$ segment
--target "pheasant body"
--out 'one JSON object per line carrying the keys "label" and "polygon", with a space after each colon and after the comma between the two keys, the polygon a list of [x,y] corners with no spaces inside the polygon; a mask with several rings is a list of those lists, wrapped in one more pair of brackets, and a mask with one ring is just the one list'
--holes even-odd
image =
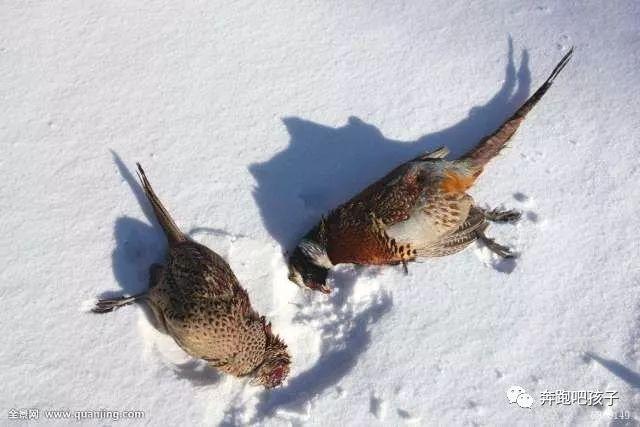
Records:
{"label": "pheasant body", "polygon": [[331,291],[325,284],[329,268],[337,264],[345,263],[378,265],[407,263],[419,257],[439,257],[459,252],[476,240],[481,240],[494,252],[503,257],[513,256],[508,248],[498,244],[484,234],[489,221],[510,222],[519,219],[519,213],[512,211],[488,211],[475,205],[474,200],[467,192],[482,172],[486,164],[502,150],[529,112],[544,95],[572,55],[573,48],[562,59],[542,86],[507,120],[492,134],[482,139],[473,150],[458,160],[445,159],[449,152],[445,147],[421,155],[399,166],[348,201],[331,212],[303,238],[289,259],[290,279],[300,285],[327,293]]}
{"label": "pheasant body", "polygon": [[[472,174],[465,162],[442,162],[430,157],[434,153],[428,153],[399,167],[329,214],[323,222],[324,236],[323,245],[332,264],[348,263],[381,265],[386,264],[396,264],[415,260],[419,256],[440,256],[449,254],[453,248],[460,251],[464,246],[449,246],[440,248],[432,245],[441,242],[444,236],[451,235],[454,229],[466,230],[470,225],[463,227],[474,201],[464,192],[472,181]],[[474,239],[463,242],[470,244]]]}
{"label": "pheasant body", "polygon": [[240,285],[224,260],[218,255],[206,247],[194,242],[186,242],[172,247],[169,252],[167,265],[161,270],[157,270],[157,282],[150,289],[148,299],[156,317],[167,331],[184,350],[194,357],[203,359],[222,371],[232,375],[241,376],[249,374],[263,361],[267,342],[264,319],[252,310],[247,293]]}
{"label": "pheasant body", "polygon": [[257,382],[268,388],[281,384],[289,372],[290,357],[285,343],[272,333],[270,324],[252,308],[247,292],[242,288],[230,267],[224,259],[205,246],[191,240],[180,231],[154,192],[141,167],[137,166],[144,191],[169,242],[169,247],[165,267],[154,263],[150,270],[150,290],[143,294],[126,298],[99,300],[94,312],[105,312],[140,299],[147,301],[153,312],[160,329],[172,336],[178,345],[193,357],[204,359],[210,365],[226,373],[237,376],[254,375]]}

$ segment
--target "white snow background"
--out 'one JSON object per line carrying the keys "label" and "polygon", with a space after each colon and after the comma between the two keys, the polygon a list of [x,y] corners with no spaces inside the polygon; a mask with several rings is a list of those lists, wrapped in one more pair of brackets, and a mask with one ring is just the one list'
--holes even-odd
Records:
{"label": "white snow background", "polygon": [[[5,1],[0,2],[0,370],[0,425],[18,425],[7,417],[10,408],[144,410],[143,420],[84,420],[91,425],[348,425],[634,425],[640,419],[639,220],[640,196],[640,2],[626,1],[255,1]],[[571,45],[575,56],[499,158],[492,162],[471,193],[481,205],[521,208],[525,218],[517,225],[493,225],[488,233],[521,254],[515,262],[498,261],[477,244],[454,256],[411,264],[406,277],[400,268],[338,268],[331,276],[335,291],[330,297],[304,292],[288,281],[283,253],[324,213],[402,161],[444,144],[460,155],[509,116],[547,76]],[[249,293],[255,308],[270,318],[291,349],[294,369],[284,386],[269,392],[216,372],[191,359],[151,326],[141,306],[131,306],[100,316],[82,310],[96,296],[140,292],[147,287],[149,264],[163,259],[165,243],[132,173],[136,161],[141,162],[158,194],[183,230],[225,256]],[[618,390],[615,406],[540,406],[540,393],[545,390]],[[518,384],[535,398],[531,410],[507,402],[506,390]],[[77,422],[46,420],[42,412],[35,424]]]}

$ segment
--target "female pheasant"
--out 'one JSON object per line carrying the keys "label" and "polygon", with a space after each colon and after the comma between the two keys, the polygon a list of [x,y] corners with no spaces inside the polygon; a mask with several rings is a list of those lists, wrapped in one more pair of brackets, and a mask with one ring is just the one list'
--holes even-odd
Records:
{"label": "female pheasant", "polygon": [[129,297],[99,300],[93,310],[97,313],[104,313],[136,301],[146,301],[151,307],[160,328],[173,337],[177,344],[193,357],[203,359],[220,371],[237,376],[254,375],[254,383],[270,388],[280,385],[288,375],[290,360],[286,344],[277,336],[272,333],[270,324],[252,309],[247,292],[242,288],[228,264],[217,254],[205,246],[191,240],[181,232],[154,192],[141,166],[137,164],[140,179],[145,193],[168,240],[169,246],[166,266],[155,264],[150,267],[150,288],[147,292]]}
{"label": "female pheasant", "polygon": [[541,87],[506,121],[492,134],[482,139],[472,151],[457,160],[444,159],[450,151],[445,147],[419,156],[397,167],[350,200],[331,212],[306,234],[289,258],[289,279],[299,285],[326,293],[331,292],[326,283],[329,268],[342,263],[385,265],[403,264],[406,271],[406,263],[421,257],[439,257],[459,252],[477,239],[481,240],[494,252],[503,257],[513,257],[509,249],[495,242],[484,234],[489,221],[512,222],[519,220],[520,213],[515,211],[486,210],[476,206],[472,197],[466,193],[481,173],[485,165],[498,154],[516,131],[527,114],[543,96],[570,59],[573,52],[573,47],[562,59]]}

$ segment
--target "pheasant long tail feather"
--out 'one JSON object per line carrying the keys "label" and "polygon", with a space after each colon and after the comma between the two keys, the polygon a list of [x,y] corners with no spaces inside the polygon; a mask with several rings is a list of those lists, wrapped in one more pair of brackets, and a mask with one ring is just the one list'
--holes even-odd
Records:
{"label": "pheasant long tail feather", "polygon": [[472,161],[473,165],[478,168],[478,175],[482,169],[491,159],[497,155],[517,130],[529,111],[536,105],[551,86],[554,80],[566,65],[574,52],[572,47],[554,69],[550,76],[532,96],[506,121],[492,134],[486,137],[470,152],[463,156],[461,160],[467,159]]}
{"label": "pheasant long tail feather", "polygon": [[152,206],[157,219],[165,233],[170,245],[185,241],[187,240],[186,236],[179,229],[168,212],[163,205],[155,193],[143,169],[139,163],[136,163],[138,170],[138,175],[143,187],[145,193],[149,201]]}

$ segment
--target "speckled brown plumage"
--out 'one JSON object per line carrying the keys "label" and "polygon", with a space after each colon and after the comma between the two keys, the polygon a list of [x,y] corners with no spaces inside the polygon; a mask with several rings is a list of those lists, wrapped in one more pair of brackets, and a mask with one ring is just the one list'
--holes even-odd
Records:
{"label": "speckled brown plumage", "polygon": [[[435,161],[428,154],[397,168],[343,205],[332,211],[324,221],[326,230],[325,245],[329,258],[333,264],[345,263],[366,264],[396,264],[414,260],[418,256],[439,256],[449,254],[453,248],[450,243],[457,238],[439,239],[434,246],[417,245],[408,239],[398,239],[388,231],[393,225],[408,221],[416,209],[432,218],[435,235],[453,235],[458,228],[461,234],[470,228],[478,225],[475,220],[465,225],[473,200],[464,193],[464,189],[442,190],[443,177],[435,171],[441,169],[440,164],[431,166],[426,163]],[[462,168],[460,173],[472,173],[470,168]],[[469,243],[475,239],[466,239],[463,243]],[[459,245],[458,251],[465,246]]]}
{"label": "speckled brown plumage", "polygon": [[343,263],[366,264],[405,264],[419,257],[435,257],[449,255],[460,251],[479,238],[494,252],[505,257],[513,256],[507,248],[498,244],[484,234],[489,221],[516,221],[520,214],[514,211],[487,211],[475,205],[473,198],[467,193],[488,162],[500,152],[519,127],[526,115],[543,96],[570,58],[573,50],[569,50],[545,82],[519,109],[492,134],[482,139],[473,150],[458,160],[446,160],[448,150],[443,147],[432,152],[423,154],[399,166],[354,197],[331,212],[303,238],[289,259],[290,279],[300,285],[325,292],[330,292],[325,283],[328,270],[334,265]]}
{"label": "speckled brown plumage", "polygon": [[289,373],[290,356],[283,341],[272,333],[270,325],[252,309],[247,292],[242,288],[226,261],[207,247],[191,240],[180,231],[154,192],[141,167],[137,165],[143,188],[169,241],[169,249],[165,266],[154,264],[150,271],[150,288],[147,293],[131,297],[98,301],[94,312],[106,312],[137,300],[146,300],[152,309],[160,328],[172,336],[177,343],[190,355],[205,360],[212,366],[226,373],[237,376],[254,375],[257,382],[267,387],[279,385]]}

